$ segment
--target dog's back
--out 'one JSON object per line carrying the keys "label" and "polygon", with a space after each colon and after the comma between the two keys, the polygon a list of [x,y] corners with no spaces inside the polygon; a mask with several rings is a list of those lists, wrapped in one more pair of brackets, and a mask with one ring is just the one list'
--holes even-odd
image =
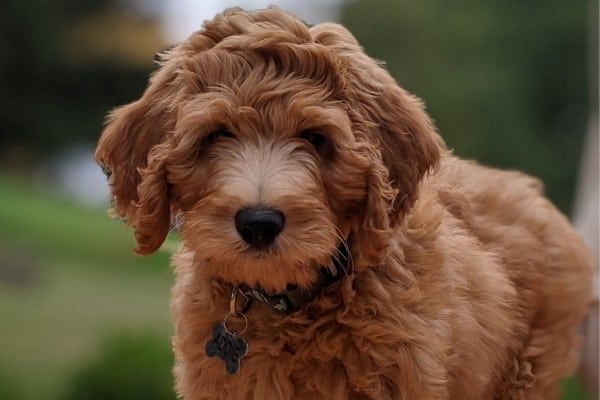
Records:
{"label": "dog's back", "polygon": [[[437,196],[448,212],[476,237],[484,250],[495,255],[516,290],[516,303],[513,311],[518,322],[513,327],[514,346],[510,349],[509,364],[496,391],[496,398],[517,398],[527,388],[528,399],[556,399],[558,389],[554,383],[564,376],[574,372],[576,366],[577,324],[587,311],[591,281],[591,270],[587,250],[567,219],[543,196],[543,186],[539,181],[520,172],[495,170],[448,156],[443,162],[439,171],[424,183],[424,192],[429,191],[428,183],[439,190]],[[497,314],[481,316],[481,325],[486,326],[487,320],[502,318]]]}

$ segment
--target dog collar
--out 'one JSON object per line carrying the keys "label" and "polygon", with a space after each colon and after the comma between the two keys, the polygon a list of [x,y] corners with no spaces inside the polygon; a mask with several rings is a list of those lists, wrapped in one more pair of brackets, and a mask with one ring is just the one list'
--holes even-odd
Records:
{"label": "dog collar", "polygon": [[[253,288],[243,285],[239,288],[241,294],[249,300],[255,299],[270,306],[274,309],[281,312],[288,313],[295,311],[316,297],[327,287],[338,280],[347,273],[349,266],[349,252],[347,242],[345,241],[340,243],[335,254],[332,258],[329,265],[321,267],[316,281],[308,288],[304,289],[296,287],[292,287],[285,291],[277,294],[270,294],[260,287]],[[245,308],[250,306],[249,302]]]}

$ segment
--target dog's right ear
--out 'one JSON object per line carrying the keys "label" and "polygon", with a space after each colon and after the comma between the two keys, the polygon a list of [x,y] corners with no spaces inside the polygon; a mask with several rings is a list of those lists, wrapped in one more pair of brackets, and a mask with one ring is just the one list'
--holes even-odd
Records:
{"label": "dog's right ear", "polygon": [[175,121],[172,108],[174,92],[172,81],[175,75],[165,66],[152,76],[146,90],[140,99],[111,111],[95,152],[95,159],[107,175],[113,203],[113,216],[121,219],[134,228],[137,245],[135,251],[141,254],[149,254],[156,250],[163,242],[169,230],[170,222],[170,207],[164,169],[165,143],[167,133],[172,131]]}

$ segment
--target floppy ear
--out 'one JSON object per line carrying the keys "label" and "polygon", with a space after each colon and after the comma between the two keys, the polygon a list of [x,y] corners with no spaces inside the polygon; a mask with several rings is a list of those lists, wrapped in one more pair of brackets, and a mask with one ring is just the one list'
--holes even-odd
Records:
{"label": "floppy ear", "polygon": [[135,229],[135,236],[137,244],[135,251],[141,254],[149,254],[156,250],[163,242],[168,232],[170,224],[170,210],[164,166],[165,148],[161,143],[165,140],[167,133],[173,130],[175,119],[172,114],[177,111],[170,109],[174,94],[169,86],[175,75],[163,68],[151,77],[148,87],[140,99],[111,112],[96,149],[95,159],[107,174],[113,202],[113,215],[124,220]]}
{"label": "floppy ear", "polygon": [[328,23],[315,26],[311,30],[315,41],[331,49],[338,59],[339,71],[344,81],[344,95],[349,105],[348,111],[357,139],[365,142],[364,146],[371,164],[367,177],[368,191],[363,210],[362,221],[357,235],[365,256],[371,255],[371,261],[375,262],[383,254],[392,229],[399,223],[418,197],[419,183],[427,172],[438,165],[444,145],[420,100],[399,87],[391,76],[376,62],[365,54],[351,33],[340,25]]}

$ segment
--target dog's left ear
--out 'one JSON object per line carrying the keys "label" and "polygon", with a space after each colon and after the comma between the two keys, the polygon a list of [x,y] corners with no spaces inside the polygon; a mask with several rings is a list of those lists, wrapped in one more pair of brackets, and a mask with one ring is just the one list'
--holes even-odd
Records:
{"label": "dog's left ear", "polygon": [[310,29],[316,42],[330,48],[338,60],[338,67],[349,108],[348,112],[358,140],[364,141],[371,167],[368,173],[368,192],[363,209],[362,224],[357,235],[365,256],[374,262],[383,254],[391,231],[402,219],[414,203],[418,196],[420,182],[426,173],[437,166],[444,146],[420,99],[400,88],[386,70],[365,54],[351,33],[340,25],[328,23],[318,25]]}

